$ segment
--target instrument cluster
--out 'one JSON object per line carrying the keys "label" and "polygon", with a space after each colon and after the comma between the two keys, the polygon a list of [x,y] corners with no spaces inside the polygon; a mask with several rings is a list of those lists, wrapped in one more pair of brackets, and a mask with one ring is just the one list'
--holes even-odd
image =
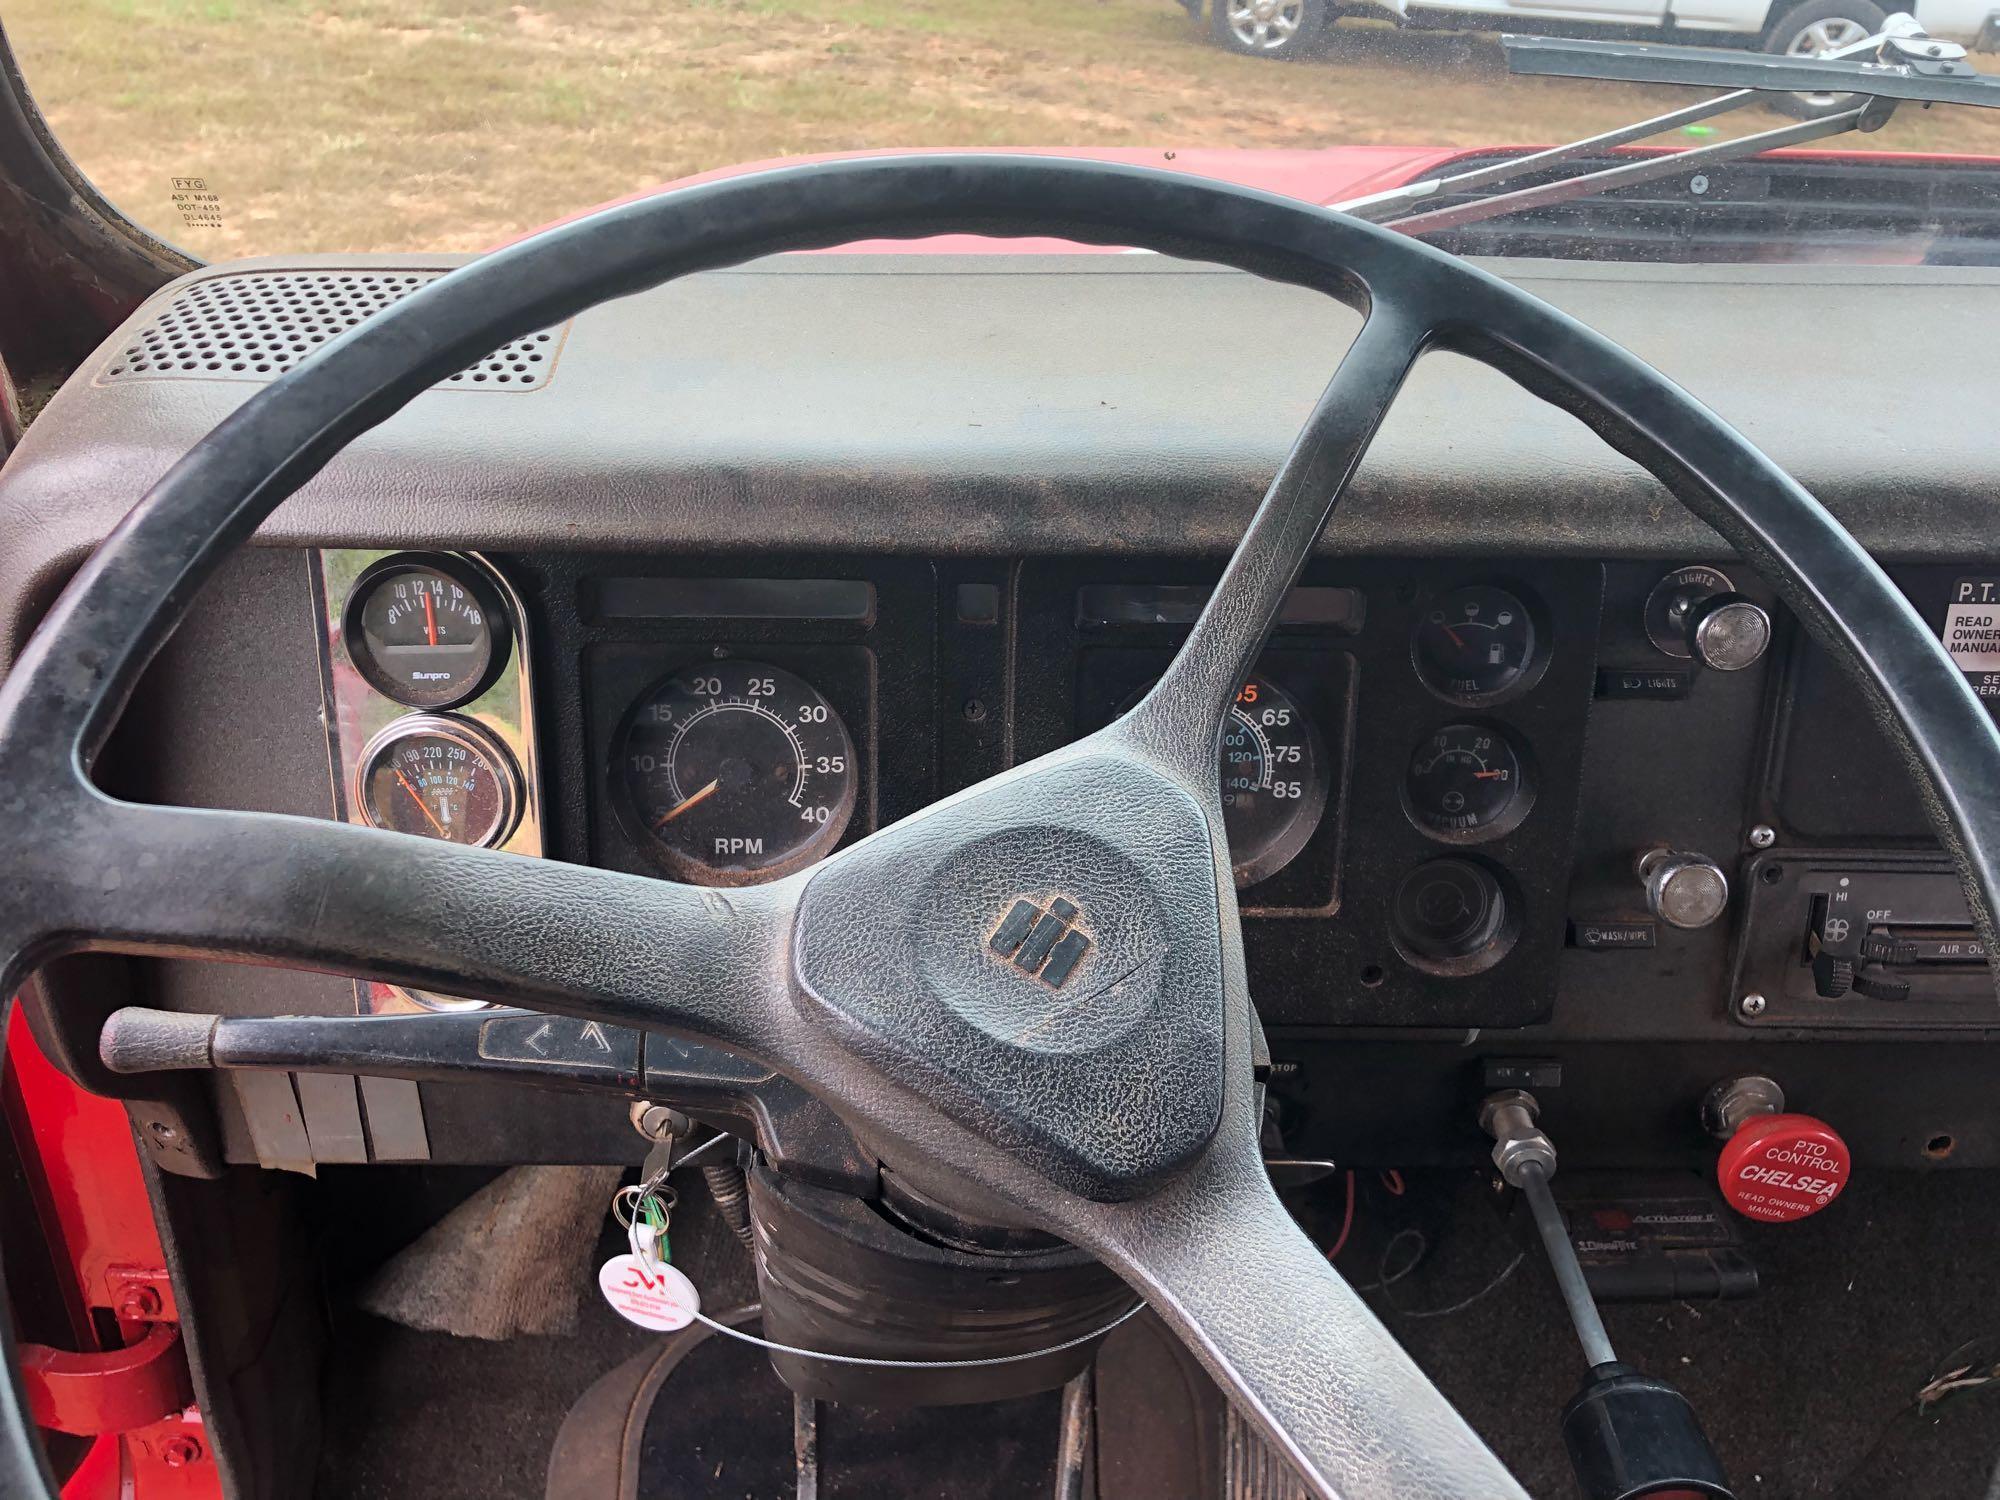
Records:
{"label": "instrument cluster", "polygon": [[[585,861],[656,878],[727,889],[779,879],[946,794],[1066,742],[1129,710],[1155,684],[1208,595],[1176,569],[1059,561],[990,581],[948,583],[930,566],[859,561],[850,576],[757,578],[648,574],[616,559],[515,562],[547,646],[501,566],[471,554],[325,552],[318,557],[327,629],[330,747],[345,817],[403,834]],[[1518,1024],[1547,1000],[1564,927],[1582,739],[1594,668],[1596,571],[1546,567],[1497,578],[1426,564],[1371,567],[1296,587],[1257,669],[1241,684],[1217,744],[1217,773],[1254,982],[1288,1020],[1353,1024]],[[556,767],[555,804],[573,815],[547,850],[537,765]],[[558,738],[538,756],[529,665],[559,708],[542,728]],[[436,996],[376,993],[367,1006],[456,1004]]]}

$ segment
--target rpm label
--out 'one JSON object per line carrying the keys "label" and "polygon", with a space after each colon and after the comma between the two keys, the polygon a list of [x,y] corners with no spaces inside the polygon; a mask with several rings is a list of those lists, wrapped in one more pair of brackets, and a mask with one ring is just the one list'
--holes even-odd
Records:
{"label": "rpm label", "polygon": [[1983,699],[2000,700],[2000,577],[1960,578],[1953,585],[1945,613],[1942,636],[1949,655],[1967,677],[1975,693]]}

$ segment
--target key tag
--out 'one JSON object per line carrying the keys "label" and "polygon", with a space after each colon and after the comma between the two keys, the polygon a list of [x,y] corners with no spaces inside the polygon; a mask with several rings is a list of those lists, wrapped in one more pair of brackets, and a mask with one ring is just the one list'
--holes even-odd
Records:
{"label": "key tag", "polygon": [[[664,1201],[655,1194],[656,1181],[649,1177],[640,1187],[623,1189],[614,1200],[614,1213],[626,1225],[630,1252],[612,1257],[599,1269],[600,1290],[616,1313],[642,1328],[664,1332],[678,1331],[692,1323],[701,1306],[700,1294],[689,1278],[668,1262],[667,1234],[674,1197],[669,1188]],[[632,1206],[629,1216],[619,1208],[629,1198]]]}
{"label": "key tag", "polygon": [[673,1332],[691,1325],[700,1307],[700,1294],[689,1278],[671,1264],[645,1264],[634,1254],[622,1253],[603,1263],[598,1276],[601,1291],[612,1308],[631,1323],[654,1331]]}

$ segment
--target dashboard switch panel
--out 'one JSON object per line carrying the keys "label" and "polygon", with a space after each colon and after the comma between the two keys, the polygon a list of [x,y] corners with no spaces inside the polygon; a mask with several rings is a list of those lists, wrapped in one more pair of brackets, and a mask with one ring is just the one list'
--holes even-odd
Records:
{"label": "dashboard switch panel", "polygon": [[1766,1008],[1744,1023],[1761,1026],[1899,1029],[2000,1029],[1986,947],[1971,920],[1955,870],[1940,858],[1855,851],[1784,855],[1774,851],[1751,860],[1746,868],[1747,910],[1732,993],[1762,993]]}

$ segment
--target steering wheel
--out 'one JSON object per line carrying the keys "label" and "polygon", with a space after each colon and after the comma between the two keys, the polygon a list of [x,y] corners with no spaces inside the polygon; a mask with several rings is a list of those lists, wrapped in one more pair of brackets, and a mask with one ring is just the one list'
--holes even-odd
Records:
{"label": "steering wheel", "polygon": [[[1215,767],[1225,717],[1291,586],[1411,365],[1427,349],[1449,348],[1496,366],[1645,466],[1749,560],[1858,680],[1906,753],[1989,943],[2000,882],[2000,734],[1922,619],[1836,519],[1744,438],[1633,356],[1519,289],[1412,239],[1307,204],[1183,175],[1051,158],[918,156],[789,168],[681,190],[569,223],[472,263],[395,304],[258,393],[193,448],[121,523],[56,602],[0,692],[0,996],[51,956],[86,950],[201,956],[322,970],[691,1036],[765,1061],[831,1105],[894,1170],[943,1200],[1043,1228],[1093,1252],[1135,1286],[1321,1495],[1490,1500],[1523,1492],[1284,1211],[1259,1157],[1255,1067],[1259,1052]],[[677,276],[785,251],[957,232],[1135,245],[1316,289],[1363,311],[1364,321],[1173,664],[1151,694],[1107,729],[940,802],[797,875],[759,888],[702,889],[318,820],[122,803],[92,786],[90,768],[137,678],[227,552],[344,446],[434,383],[512,338]],[[998,930],[1019,898],[1066,903],[1083,947],[1059,988],[1014,961]],[[9,1450],[43,1485],[17,1374],[0,1385]]]}

